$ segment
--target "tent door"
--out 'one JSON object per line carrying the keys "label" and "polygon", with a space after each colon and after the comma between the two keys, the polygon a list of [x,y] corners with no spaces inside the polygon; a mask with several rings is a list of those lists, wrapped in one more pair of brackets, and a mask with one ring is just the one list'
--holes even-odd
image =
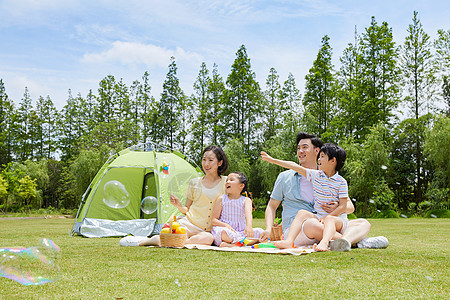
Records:
{"label": "tent door", "polygon": [[[142,194],[143,192],[141,200],[148,196],[152,196],[157,199],[159,198],[158,197],[155,174],[152,172],[145,174],[143,185]],[[158,202],[158,208],[154,213],[150,214],[144,214],[141,210],[141,218],[144,219],[157,219],[157,215],[158,211],[161,208],[159,207],[160,203],[158,199]]]}

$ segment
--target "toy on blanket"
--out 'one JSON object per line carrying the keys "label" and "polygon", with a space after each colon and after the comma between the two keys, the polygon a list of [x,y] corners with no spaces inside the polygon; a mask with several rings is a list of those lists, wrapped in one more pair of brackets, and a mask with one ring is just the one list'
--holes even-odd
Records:
{"label": "toy on blanket", "polygon": [[244,238],[240,241],[239,240],[236,244],[235,242],[235,246],[240,246],[238,247],[247,246],[251,246],[256,244],[260,242],[259,241],[258,239],[249,239],[246,237]]}
{"label": "toy on blanket", "polygon": [[269,248],[273,248],[277,249],[277,247],[271,242],[267,243],[260,243],[253,246],[251,247],[254,249]]}

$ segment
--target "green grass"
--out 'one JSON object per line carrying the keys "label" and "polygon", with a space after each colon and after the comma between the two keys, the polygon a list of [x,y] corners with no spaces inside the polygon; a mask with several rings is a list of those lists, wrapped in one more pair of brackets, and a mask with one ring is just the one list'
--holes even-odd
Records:
{"label": "green grass", "polygon": [[[344,298],[360,299],[375,298],[398,299],[422,298],[431,299],[448,299],[450,295],[449,273],[450,265],[449,252],[450,220],[417,218],[409,219],[371,219],[371,236],[384,235],[388,237],[391,246],[384,250],[358,249],[343,253],[339,252],[314,253],[302,256],[243,253],[140,247],[119,247],[119,238],[90,239],[79,237],[69,237],[68,232],[71,228],[73,219],[0,219],[0,247],[35,246],[41,238],[50,238],[61,247],[62,256],[59,262],[62,278],[56,282],[35,286],[24,286],[12,280],[0,277],[0,299],[168,299],[211,299],[245,298],[276,299],[339,299]],[[263,227],[263,220],[255,220],[255,226]],[[175,284],[177,279],[181,286]]]}

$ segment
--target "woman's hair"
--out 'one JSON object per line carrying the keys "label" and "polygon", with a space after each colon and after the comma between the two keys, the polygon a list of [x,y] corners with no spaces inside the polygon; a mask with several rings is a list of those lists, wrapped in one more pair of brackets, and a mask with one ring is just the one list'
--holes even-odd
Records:
{"label": "woman's hair", "polygon": [[222,163],[218,168],[218,174],[219,176],[224,173],[225,173],[228,168],[228,161],[225,153],[219,146],[211,145],[207,147],[206,147],[203,152],[202,155],[206,152],[208,151],[212,151],[215,155],[218,161],[218,162],[222,161]]}

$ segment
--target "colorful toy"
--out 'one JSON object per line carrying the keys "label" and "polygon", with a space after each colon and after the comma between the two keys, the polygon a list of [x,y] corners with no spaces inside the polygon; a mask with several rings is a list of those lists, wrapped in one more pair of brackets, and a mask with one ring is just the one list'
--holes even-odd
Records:
{"label": "colorful toy", "polygon": [[270,242],[271,243],[260,243],[253,246],[252,247],[253,249],[268,248],[273,248],[277,249],[278,248],[274,246],[274,244]]}
{"label": "colorful toy", "polygon": [[169,175],[169,164],[167,162],[163,161],[162,166],[161,165],[160,170],[163,174],[168,175]]}
{"label": "colorful toy", "polygon": [[239,240],[236,244],[235,242],[235,246],[240,246],[238,247],[247,246],[251,246],[260,242],[259,241],[258,239],[249,239],[245,237],[246,238],[243,238],[240,242]]}

